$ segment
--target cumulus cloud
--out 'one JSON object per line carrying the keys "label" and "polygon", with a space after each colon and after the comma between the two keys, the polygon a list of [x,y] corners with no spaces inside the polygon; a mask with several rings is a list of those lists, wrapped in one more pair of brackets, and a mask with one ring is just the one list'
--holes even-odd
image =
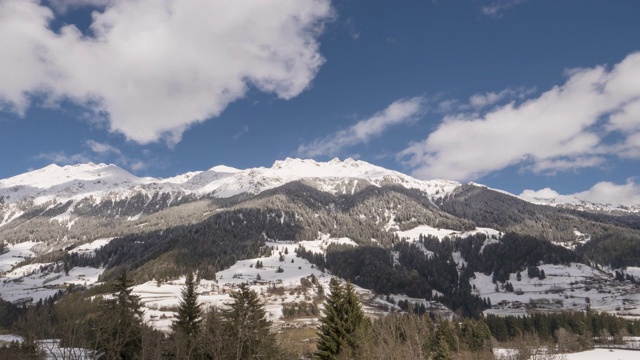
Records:
{"label": "cumulus cloud", "polygon": [[633,179],[628,179],[625,184],[616,184],[612,182],[599,182],[589,189],[585,191],[567,195],[561,195],[557,192],[549,188],[542,189],[537,191],[529,189],[523,191],[520,195],[522,198],[531,200],[550,199],[556,199],[562,202],[571,202],[571,199],[577,199],[597,203],[632,206],[640,204],[640,184]]}
{"label": "cumulus cloud", "polygon": [[600,182],[596,184],[588,190],[574,194],[571,196],[584,200],[597,203],[606,203],[628,205],[633,205],[640,204],[640,185],[632,179],[628,179],[626,183],[621,185],[610,182]]}
{"label": "cumulus cloud", "polygon": [[511,166],[518,166],[523,169],[537,173],[553,173],[575,169],[601,166],[613,157],[640,158],[640,86],[640,53],[632,53],[610,69],[603,66],[567,71],[567,81],[534,97],[529,97],[518,103],[513,102],[491,109],[483,114],[459,112],[445,116],[438,128],[422,141],[411,144],[397,156],[413,170],[414,177],[431,178],[439,177],[460,180],[472,180]]}
{"label": "cumulus cloud", "polygon": [[292,99],[308,87],[325,60],[319,52],[318,38],[325,22],[331,19],[333,12],[329,0],[210,1],[206,0],[74,0],[63,7],[64,1],[52,1],[58,12],[72,6],[101,5],[105,7],[93,12],[89,33],[84,34],[73,25],[63,26],[57,34],[50,27],[57,15],[52,9],[35,0],[5,0],[0,2],[0,44],[4,48],[0,61],[0,107],[23,116],[35,98],[44,98],[46,102],[70,101],[90,108],[97,114],[105,114],[111,131],[122,133],[129,139],[141,143],[164,140],[171,144],[180,141],[182,133],[191,125],[219,115],[232,102],[244,97],[250,87],[283,99]]}
{"label": "cumulus cloud", "polygon": [[371,139],[379,136],[389,128],[395,125],[408,122],[414,119],[425,111],[424,104],[424,99],[421,97],[413,97],[415,98],[396,100],[385,109],[376,113],[368,119],[362,120],[348,128],[339,131],[323,138],[317,139],[307,145],[301,145],[298,149],[299,155],[312,157],[321,155],[332,156],[339,154],[343,149],[367,142]]}
{"label": "cumulus cloud", "polygon": [[522,192],[519,196],[526,199],[551,199],[559,197],[560,195],[558,192],[548,187],[543,189],[537,190],[527,189]]}

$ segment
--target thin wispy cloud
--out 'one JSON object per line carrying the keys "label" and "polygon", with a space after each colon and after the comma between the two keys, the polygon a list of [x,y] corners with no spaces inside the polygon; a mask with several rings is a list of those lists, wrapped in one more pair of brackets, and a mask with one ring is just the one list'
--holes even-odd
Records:
{"label": "thin wispy cloud", "polygon": [[244,125],[241,130],[234,134],[232,138],[235,140],[239,139],[240,138],[249,132],[249,127],[246,125]]}
{"label": "thin wispy cloud", "polygon": [[122,155],[122,154],[121,150],[111,145],[103,143],[98,142],[94,140],[87,140],[86,144],[92,152],[99,154],[111,154]]}
{"label": "thin wispy cloud", "polygon": [[52,163],[60,165],[66,165],[82,163],[87,163],[91,161],[91,158],[85,154],[80,153],[78,154],[68,154],[62,151],[54,152],[41,153],[32,157],[36,160],[46,160]]}
{"label": "thin wispy cloud", "polygon": [[332,156],[340,154],[344,149],[367,142],[373,138],[381,136],[389,127],[408,122],[423,114],[425,110],[425,100],[421,97],[414,97],[414,98],[398,100],[391,104],[383,110],[366,119],[360,121],[350,127],[336,132],[325,137],[314,140],[310,144],[300,145],[298,149],[298,154],[304,156],[312,157],[324,155],[325,156]]}
{"label": "thin wispy cloud", "polygon": [[523,4],[527,2],[527,0],[491,0],[489,3],[481,6],[480,9],[483,15],[495,18],[500,18],[504,16],[505,12],[516,6]]}
{"label": "thin wispy cloud", "polygon": [[[286,100],[294,98],[309,86],[325,60],[320,53],[318,39],[325,23],[333,18],[333,10],[329,0],[211,2],[207,0],[166,0],[159,6],[156,0],[94,0],[52,1],[55,11],[44,2],[33,0],[0,0],[0,42],[4,47],[0,60],[0,110],[11,111],[23,117],[36,98],[49,104],[67,101],[83,106],[98,114],[105,114],[110,131],[123,134],[126,138],[142,144],[162,140],[171,145],[178,143],[184,131],[192,125],[220,115],[229,104],[244,97],[250,87]],[[89,34],[84,34],[73,24],[65,25],[57,32],[49,28],[61,12],[82,6],[104,6],[94,11]]]}
{"label": "thin wispy cloud", "polygon": [[[640,53],[632,53],[610,69],[604,66],[567,71],[567,81],[534,97],[496,107],[482,114],[464,112],[450,114],[444,117],[439,127],[422,141],[411,144],[399,154],[399,159],[412,169],[414,175],[421,178],[448,178],[460,180],[473,180],[494,172],[513,166],[540,174],[551,174],[572,170],[605,166],[608,158],[640,159],[640,86]],[[612,136],[617,141],[609,141]]]}
{"label": "thin wispy cloud", "polygon": [[63,151],[50,152],[38,154],[32,158],[35,160],[45,160],[60,165],[68,165],[91,162],[98,163],[102,162],[113,163],[119,166],[135,171],[145,170],[158,162],[153,159],[147,159],[143,160],[138,158],[128,156],[118,148],[112,145],[92,140],[88,140],[84,144],[87,150],[74,154],[69,154]]}
{"label": "thin wispy cloud", "polygon": [[521,89],[505,89],[501,91],[497,92],[492,92],[480,93],[472,95],[469,99],[469,104],[473,109],[477,111],[496,104],[507,99],[523,99],[534,92],[536,88],[530,89],[519,88]]}

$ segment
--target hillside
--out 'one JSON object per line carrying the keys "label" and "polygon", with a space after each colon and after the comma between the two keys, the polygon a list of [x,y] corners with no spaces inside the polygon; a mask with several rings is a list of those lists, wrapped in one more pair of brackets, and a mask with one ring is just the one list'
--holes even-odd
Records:
{"label": "hillside", "polygon": [[[27,303],[51,297],[71,284],[89,288],[112,278],[123,269],[129,269],[148,310],[160,328],[169,324],[178,298],[177,290],[187,271],[196,271],[201,282],[204,303],[219,304],[238,282],[248,282],[261,291],[274,321],[285,321],[283,315],[291,302],[314,303],[317,290],[299,287],[310,275],[328,285],[329,273],[354,282],[370,313],[406,308],[408,302],[433,310],[476,316],[481,312],[515,314],[531,311],[580,310],[586,307],[633,316],[640,315],[634,268],[640,266],[640,217],[632,212],[586,211],[531,203],[510,194],[480,185],[441,180],[424,181],[357,160],[320,162],[288,158],[269,167],[243,170],[222,166],[165,179],[139,178],[113,165],[93,164],[60,167],[55,165],[0,181],[0,239],[4,243],[0,263],[3,281],[0,296],[9,301]],[[281,287],[274,296],[266,290]]]}

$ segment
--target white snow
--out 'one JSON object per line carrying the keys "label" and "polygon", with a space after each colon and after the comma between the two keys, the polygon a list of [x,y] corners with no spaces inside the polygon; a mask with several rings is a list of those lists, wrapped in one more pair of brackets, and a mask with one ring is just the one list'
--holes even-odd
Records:
{"label": "white snow", "polygon": [[9,334],[3,334],[5,335],[0,335],[0,345],[4,344],[3,343],[7,344],[15,341],[20,343],[24,340],[23,339],[21,336]]}
{"label": "white snow", "polygon": [[[4,197],[4,205],[0,205],[2,217],[0,226],[5,225],[22,215],[22,209],[15,207],[26,199],[36,205],[47,204],[54,206],[72,200],[73,204],[65,212],[53,218],[59,221],[68,221],[73,213],[76,203],[83,199],[90,199],[94,202],[98,202],[105,198],[116,199],[123,199],[137,193],[150,195],[155,192],[182,195],[189,194],[204,196],[228,197],[246,192],[255,194],[294,181],[306,179],[322,190],[334,193],[354,193],[360,181],[376,186],[394,184],[421,190],[432,199],[445,196],[458,187],[460,183],[444,180],[421,181],[406,175],[358,160],[348,159],[342,161],[335,159],[328,162],[288,158],[282,161],[276,161],[271,168],[260,167],[242,170],[222,165],[216,166],[206,171],[192,172],[165,179],[137,177],[114,165],[98,164],[85,164],[62,166],[52,165],[6,179],[0,180],[0,197]],[[138,216],[129,218],[134,221]]]}
{"label": "white snow", "polygon": [[105,245],[109,243],[114,238],[104,238],[102,239],[98,239],[93,241],[89,243],[83,244],[69,251],[69,253],[77,253],[83,255],[94,255],[96,250],[100,249]]}
{"label": "white snow", "polygon": [[488,239],[499,239],[502,233],[495,229],[478,227],[474,230],[464,232],[455,230],[436,228],[426,225],[421,225],[412,229],[404,231],[396,231],[396,233],[401,239],[404,238],[414,242],[418,240],[420,235],[427,236],[433,236],[441,240],[445,237],[459,237],[463,238],[477,234],[482,233],[486,235]]}
{"label": "white snow", "polygon": [[[258,293],[265,304],[269,320],[280,321],[282,314],[282,306],[286,303],[311,300],[315,293],[315,288],[310,288],[305,292],[300,289],[301,278],[313,275],[324,285],[325,290],[328,290],[329,275],[321,271],[307,261],[296,256],[295,250],[299,244],[292,242],[267,242],[266,245],[276,248],[271,256],[238,261],[231,267],[216,274],[217,281],[201,280],[198,287],[199,300],[206,308],[210,306],[223,306],[231,300],[229,292],[234,291],[241,283],[248,283],[252,289]],[[140,296],[145,307],[145,319],[159,329],[168,329],[174,316],[173,311],[179,304],[181,290],[184,285],[184,277],[178,280],[158,285],[157,281],[151,281],[134,287],[133,293]],[[268,289],[272,287],[283,288],[283,295],[276,295],[270,294]],[[259,269],[255,266],[258,260],[262,262],[263,267]],[[280,254],[284,255],[284,261],[280,261]],[[277,272],[278,268],[282,268],[283,272]]]}
{"label": "white snow", "polygon": [[489,298],[493,307],[484,312],[502,315],[521,315],[533,311],[585,310],[588,306],[592,310],[606,312],[636,318],[640,316],[640,296],[639,289],[629,283],[616,285],[612,282],[613,277],[610,272],[598,270],[583,264],[574,263],[568,266],[547,264],[538,266],[540,270],[544,270],[546,278],[542,280],[535,278],[529,278],[526,270],[521,272],[521,281],[517,280],[516,274],[511,274],[509,281],[514,287],[515,292],[506,292],[502,283],[497,283],[500,290],[496,291],[496,285],[492,281],[492,276],[479,273],[475,273],[475,279],[471,279],[470,283],[475,287],[475,293],[482,298]]}
{"label": "white snow", "polygon": [[324,254],[329,246],[333,244],[344,245],[357,246],[359,245],[349,238],[331,238],[327,235],[323,235],[322,239],[318,240],[306,241],[301,241],[297,243],[300,246],[313,253],[319,253]]}
{"label": "white snow", "polygon": [[[638,351],[631,350],[609,349],[595,349],[581,352],[562,354],[545,354],[544,348],[538,350],[544,355],[532,356],[530,360],[541,359],[576,360],[637,360],[640,355]],[[517,350],[513,349],[498,348],[493,349],[495,360],[504,360],[517,358]]]}
{"label": "white snow", "polygon": [[14,245],[7,245],[9,251],[1,255],[0,256],[0,272],[5,272],[10,271],[12,267],[28,258],[34,257],[36,255],[30,249],[38,243],[32,242],[25,242]]}

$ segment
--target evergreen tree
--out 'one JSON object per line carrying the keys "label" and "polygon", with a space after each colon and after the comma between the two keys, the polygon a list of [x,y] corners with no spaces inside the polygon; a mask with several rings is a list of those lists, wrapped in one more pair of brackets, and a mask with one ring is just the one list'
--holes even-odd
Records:
{"label": "evergreen tree", "polygon": [[344,287],[344,302],[346,313],[344,314],[345,320],[345,324],[344,328],[347,335],[346,341],[351,348],[356,348],[356,342],[353,336],[364,320],[364,313],[353,286],[350,282],[348,282]]}
{"label": "evergreen tree", "polygon": [[176,319],[172,325],[173,330],[182,332],[189,337],[197,334],[200,326],[202,313],[201,306],[198,302],[198,296],[196,290],[196,283],[192,272],[188,272],[186,276],[184,288],[182,290],[181,294],[182,298],[180,302]]}
{"label": "evergreen tree", "polygon": [[198,303],[198,296],[196,290],[196,282],[194,278],[193,273],[189,271],[186,276],[184,288],[182,289],[180,302],[176,318],[172,325],[175,347],[173,355],[177,358],[186,359],[191,359],[197,356],[197,343],[195,340],[199,334],[200,327],[202,320],[202,315],[201,304]]}
{"label": "evergreen tree", "polygon": [[434,360],[452,360],[452,358],[447,340],[443,334],[439,334],[437,337],[436,351],[433,357]]}
{"label": "evergreen tree", "polygon": [[337,278],[332,278],[329,285],[330,289],[330,294],[326,299],[324,305],[324,315],[320,318],[319,337],[316,355],[321,359],[334,359],[343,351],[349,348],[353,349],[356,344],[354,337],[355,333],[361,325],[364,319],[364,315],[359,302],[355,294],[353,286],[349,283],[343,287]]}
{"label": "evergreen tree", "polygon": [[127,276],[127,272],[123,271],[121,275],[111,284],[112,297],[102,301],[96,324],[96,348],[99,359],[113,360],[120,359],[137,359],[142,349],[142,331],[143,327],[142,320],[143,310],[142,312],[139,296],[131,295],[133,283]]}
{"label": "evergreen tree", "polygon": [[223,316],[225,327],[225,336],[228,336],[229,342],[229,350],[228,359],[271,359],[276,357],[278,353],[275,336],[270,330],[271,322],[266,319],[266,312],[264,307],[260,302],[257,293],[249,288],[247,284],[243,282],[238,290],[230,294],[234,302],[226,304],[230,309],[223,310]]}

